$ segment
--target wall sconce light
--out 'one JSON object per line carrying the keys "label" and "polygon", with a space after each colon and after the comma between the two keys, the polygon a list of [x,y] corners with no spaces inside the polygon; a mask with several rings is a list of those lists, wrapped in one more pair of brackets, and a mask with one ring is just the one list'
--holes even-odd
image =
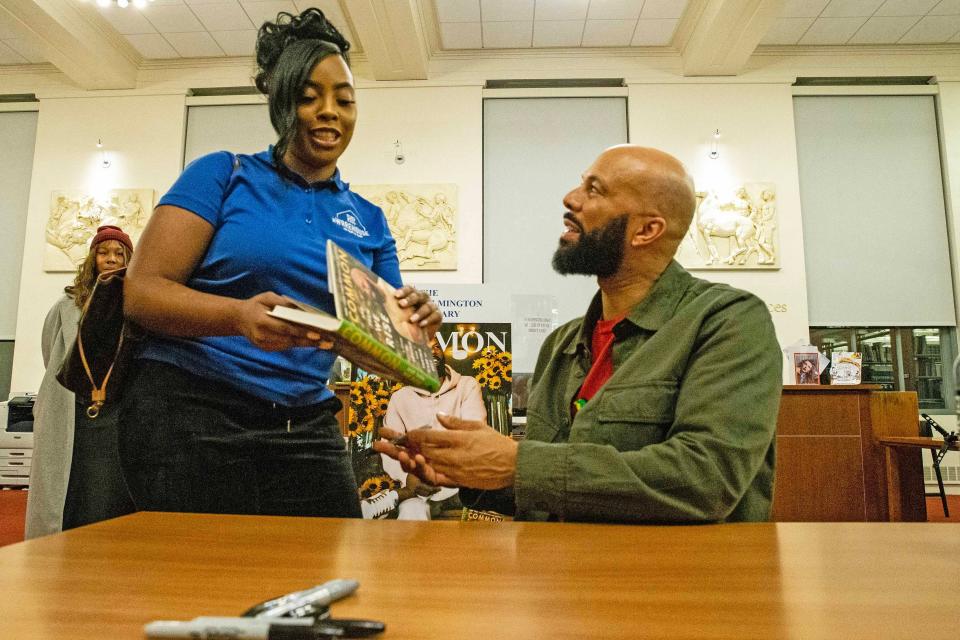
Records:
{"label": "wall sconce light", "polygon": [[111,166],[111,162],[103,148],[102,140],[99,138],[96,147],[100,152],[101,156],[101,160],[100,164],[101,168],[106,169]]}
{"label": "wall sconce light", "polygon": [[712,137],[711,145],[709,154],[709,158],[714,160],[719,158],[719,146],[720,130],[716,129]]}
{"label": "wall sconce light", "polygon": [[405,156],[402,149],[402,145],[400,141],[396,140],[394,144],[394,148],[395,152],[394,160],[397,165],[405,163]]}

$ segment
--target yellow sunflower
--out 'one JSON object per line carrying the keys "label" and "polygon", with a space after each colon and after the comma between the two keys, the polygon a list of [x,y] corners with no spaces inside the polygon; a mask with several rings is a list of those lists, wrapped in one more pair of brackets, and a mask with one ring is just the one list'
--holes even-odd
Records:
{"label": "yellow sunflower", "polygon": [[372,431],[375,425],[375,419],[373,415],[369,413],[367,413],[360,422],[360,427],[362,432],[368,432]]}
{"label": "yellow sunflower", "polygon": [[378,492],[379,488],[379,482],[377,478],[374,477],[364,480],[359,490],[361,498],[366,499]]}
{"label": "yellow sunflower", "polygon": [[350,392],[350,400],[351,404],[360,404],[362,401],[362,393],[358,386],[352,385]]}

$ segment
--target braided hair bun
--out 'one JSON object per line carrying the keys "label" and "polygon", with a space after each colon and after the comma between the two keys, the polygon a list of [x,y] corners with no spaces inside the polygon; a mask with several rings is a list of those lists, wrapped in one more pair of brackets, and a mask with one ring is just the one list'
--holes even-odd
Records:
{"label": "braided hair bun", "polygon": [[319,9],[312,7],[295,16],[287,12],[279,12],[275,22],[266,22],[259,28],[256,44],[256,59],[258,67],[255,83],[258,90],[265,94],[269,94],[270,77],[282,53],[289,45],[302,40],[317,40],[325,42],[336,47],[343,58],[349,64],[348,52],[351,45]]}

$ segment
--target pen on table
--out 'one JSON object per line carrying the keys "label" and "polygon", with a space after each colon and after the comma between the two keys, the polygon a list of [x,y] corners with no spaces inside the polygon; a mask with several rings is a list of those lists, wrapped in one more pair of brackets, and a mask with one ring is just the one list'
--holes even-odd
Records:
{"label": "pen on table", "polygon": [[[408,443],[408,436],[409,432],[405,432],[396,438],[388,441],[395,446],[402,447],[406,447]],[[412,430],[432,429],[430,425],[425,425]]]}
{"label": "pen on table", "polygon": [[304,590],[295,592],[269,600],[253,607],[242,615],[249,617],[264,618],[281,617],[307,605],[319,608],[326,606],[353,593],[360,586],[356,580],[346,579],[334,579],[320,585]]}
{"label": "pen on table", "polygon": [[193,640],[323,640],[331,638],[364,638],[385,632],[386,625],[381,621],[361,619],[336,619],[318,620],[312,617],[290,618],[265,618],[202,616],[189,621],[154,621],[145,626],[145,633],[148,638],[183,638]]}
{"label": "pen on table", "polygon": [[322,640],[343,636],[343,630],[334,627],[316,626],[313,618],[296,618],[264,619],[240,617],[219,617],[210,616],[195,618],[189,621],[153,621],[144,626],[144,631],[147,638],[157,638],[199,640]]}

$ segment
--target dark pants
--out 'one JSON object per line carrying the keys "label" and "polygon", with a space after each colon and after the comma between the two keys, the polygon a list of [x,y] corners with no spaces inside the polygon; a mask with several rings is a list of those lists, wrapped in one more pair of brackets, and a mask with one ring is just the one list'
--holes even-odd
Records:
{"label": "dark pants", "polygon": [[360,517],[358,493],[348,454],[335,415],[341,404],[335,398],[307,408],[285,408],[260,399],[229,386],[194,375],[178,367],[154,361],[139,360],[124,392],[120,418],[120,455],[125,477],[138,510],[214,513],[344,517]]}
{"label": "dark pants", "polygon": [[96,419],[90,419],[86,413],[88,403],[76,403],[75,433],[68,487],[64,506],[63,529],[69,529],[132,513],[134,506],[122,474],[118,452],[117,406],[105,405]]}

